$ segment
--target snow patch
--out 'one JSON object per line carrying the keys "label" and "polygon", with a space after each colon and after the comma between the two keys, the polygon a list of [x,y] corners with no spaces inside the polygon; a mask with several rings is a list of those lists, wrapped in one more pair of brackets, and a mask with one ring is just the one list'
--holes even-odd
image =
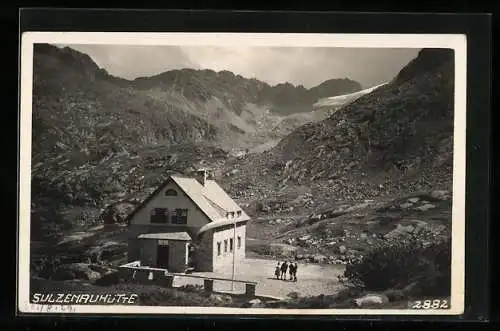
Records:
{"label": "snow patch", "polygon": [[354,101],[362,96],[367,94],[380,87],[388,83],[384,83],[379,85],[368,88],[354,93],[325,98],[319,99],[313,106],[314,108],[327,107],[341,107],[346,105]]}

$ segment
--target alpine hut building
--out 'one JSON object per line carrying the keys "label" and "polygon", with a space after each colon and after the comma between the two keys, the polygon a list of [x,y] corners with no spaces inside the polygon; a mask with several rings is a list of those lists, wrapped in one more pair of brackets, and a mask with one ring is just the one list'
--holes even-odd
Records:
{"label": "alpine hut building", "polygon": [[208,170],[202,169],[194,172],[192,176],[176,175],[171,175],[127,217],[129,230],[128,253],[128,262],[140,261],[141,266],[146,266],[166,269],[170,272],[183,272],[188,268],[205,272],[215,272],[233,263],[233,258],[237,263],[245,258],[246,224],[250,218],[238,205],[214,180],[210,178]]}

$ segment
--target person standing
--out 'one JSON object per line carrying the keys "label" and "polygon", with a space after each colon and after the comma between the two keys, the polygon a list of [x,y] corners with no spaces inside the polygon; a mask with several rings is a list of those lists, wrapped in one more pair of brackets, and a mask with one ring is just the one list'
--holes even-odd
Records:
{"label": "person standing", "polygon": [[286,273],[288,269],[288,265],[286,261],[285,260],[281,266],[281,279],[284,280],[286,279]]}
{"label": "person standing", "polygon": [[276,267],[275,270],[275,274],[277,280],[278,278],[279,280],[281,271],[280,268],[280,263],[278,262]]}
{"label": "person standing", "polygon": [[289,262],[289,280],[292,281],[293,281],[294,270],[294,266],[293,262]]}
{"label": "person standing", "polygon": [[296,277],[298,266],[296,261],[294,261],[293,264],[293,281],[296,282],[297,280],[297,275]]}

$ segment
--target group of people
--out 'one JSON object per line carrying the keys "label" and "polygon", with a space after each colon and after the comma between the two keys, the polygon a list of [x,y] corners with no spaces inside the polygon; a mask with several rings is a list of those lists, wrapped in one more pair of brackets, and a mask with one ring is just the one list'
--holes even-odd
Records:
{"label": "group of people", "polygon": [[289,274],[289,280],[292,281],[297,281],[297,269],[298,267],[296,262],[286,261],[282,262],[284,263],[278,263],[275,269],[275,273],[276,279],[286,280],[287,270]]}

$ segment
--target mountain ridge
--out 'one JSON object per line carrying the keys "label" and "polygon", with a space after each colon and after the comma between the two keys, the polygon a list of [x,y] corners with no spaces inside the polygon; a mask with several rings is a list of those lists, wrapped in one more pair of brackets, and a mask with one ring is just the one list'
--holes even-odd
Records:
{"label": "mountain ridge", "polygon": [[75,50],[68,46],[62,48],[46,44],[42,47],[37,45],[40,52],[48,52],[54,54],[59,50],[68,57],[81,57],[83,61],[74,61],[70,64],[89,65],[95,74],[124,87],[132,87],[146,89],[175,83],[179,80],[185,83],[197,84],[196,80],[204,76],[212,79],[216,78],[216,82],[210,83],[226,83],[224,88],[233,87],[235,83],[241,83],[250,89],[259,93],[248,100],[257,104],[276,103],[283,102],[283,98],[293,98],[292,102],[276,105],[270,109],[275,110],[278,114],[287,115],[286,106],[297,106],[297,102],[302,108],[297,108],[290,113],[305,111],[309,111],[310,106],[320,98],[352,93],[362,89],[361,84],[348,78],[334,78],[326,80],[310,88],[306,88],[300,84],[295,85],[289,82],[271,84],[253,77],[245,77],[227,70],[197,69],[187,68],[175,69],[148,76],[141,76],[133,79],[129,79],[111,75],[104,68],[100,68],[90,56],[82,52]]}
{"label": "mountain ridge", "polygon": [[[366,159],[365,163],[373,165],[382,163],[382,168],[399,167],[399,162],[411,162],[408,157],[416,158],[422,145],[430,138],[429,147],[440,144],[432,139],[444,136],[448,144],[453,132],[453,51],[425,49],[398,74],[393,81],[359,98],[321,122],[308,124],[302,127],[281,141],[278,148],[285,149],[290,147],[299,152],[312,150],[308,148],[296,148],[295,143],[287,143],[288,139],[294,140],[293,135],[308,135],[307,145],[318,151],[323,142],[332,142],[338,157],[343,154],[341,149],[351,148],[351,153],[359,148],[357,155],[349,154],[350,162]],[[428,159],[426,157],[417,162],[425,163]]]}
{"label": "mountain ridge", "polygon": [[[253,157],[246,166],[238,165],[241,174],[252,174],[230,177],[231,181],[253,182],[257,181],[280,187],[299,185],[321,185],[333,199],[368,199],[381,195],[401,194],[434,188],[451,189],[453,174],[453,121],[454,65],[453,51],[442,49],[424,49],[390,82],[346,105],[321,121],[304,124],[280,140],[278,144],[261,155]],[[225,187],[231,188],[228,182]]]}
{"label": "mountain ridge", "polygon": [[[114,123],[115,140],[120,140],[118,131],[131,131],[129,145],[133,145],[135,140],[145,144],[171,144],[186,140],[191,141],[210,140],[228,150],[251,149],[270,140],[279,139],[297,126],[319,118],[312,113],[314,101],[323,96],[358,90],[362,85],[346,78],[328,80],[310,89],[288,83],[277,84],[273,86],[253,78],[249,79],[225,70],[220,71],[187,69],[167,71],[157,75],[130,80],[110,75],[96,64],[90,56],[68,47],[62,48],[47,44],[36,44],[34,59],[34,109],[42,110],[34,115],[39,124],[36,131],[50,127],[47,121],[58,121],[55,131],[64,136],[62,128],[85,126],[84,117],[90,122],[113,122],[109,120],[98,119],[107,115],[119,120]],[[58,146],[50,139],[36,133],[35,145],[44,140],[49,141],[44,148],[34,148],[45,150]],[[44,113],[45,104],[49,104],[53,112],[62,111],[58,119],[48,119],[53,115]],[[86,150],[83,142],[95,140],[94,136],[87,136],[75,147]],[[283,121],[284,116],[303,114],[292,121]],[[134,121],[143,125],[143,129],[129,128]],[[72,111],[78,112],[83,117],[79,119],[74,115],[68,115]],[[71,131],[70,137],[78,137],[80,133]],[[64,102],[64,108],[76,107],[76,110],[60,109]],[[66,140],[65,144],[75,146]],[[85,130],[95,131],[94,127]]]}
{"label": "mountain ridge", "polygon": [[[219,73],[201,70],[190,76],[183,75],[191,70],[164,73],[161,79],[169,78],[162,84],[154,84],[154,78],[131,81],[110,75],[86,54],[67,47],[61,48],[47,44],[36,44],[34,48],[33,85],[32,190],[34,229],[38,232],[36,224],[58,220],[64,223],[73,223],[74,218],[96,220],[101,208],[117,198],[115,190],[124,190],[132,195],[156,185],[156,181],[148,178],[159,177],[169,171],[182,171],[193,163],[209,160],[216,162],[226,159],[228,151],[256,146],[271,139],[279,139],[297,126],[311,120],[312,116],[302,116],[291,125],[282,121],[286,116],[272,113],[272,107],[256,103],[261,82],[245,80],[227,71]],[[278,85],[278,90],[266,89],[266,98],[284,101],[293,104],[297,99],[288,84]],[[151,157],[151,164],[141,165],[141,159],[156,152],[161,154]],[[87,216],[75,215],[79,209],[84,210]],[[168,79],[172,79],[175,84],[168,84]],[[117,164],[119,159],[123,166]]]}

